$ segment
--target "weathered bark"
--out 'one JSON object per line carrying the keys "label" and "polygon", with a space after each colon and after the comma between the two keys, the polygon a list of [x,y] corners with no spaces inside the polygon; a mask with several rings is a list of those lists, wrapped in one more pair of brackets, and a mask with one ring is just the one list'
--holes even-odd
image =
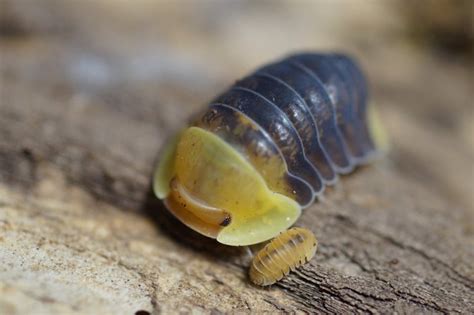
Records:
{"label": "weathered bark", "polygon": [[[375,164],[361,168],[325,194],[325,199],[306,210],[297,224],[315,231],[320,245],[315,258],[310,263],[269,289],[256,288],[247,281],[248,256],[243,249],[222,246],[189,230],[170,216],[149,190],[153,165],[162,142],[191,114],[227,84],[259,64],[288,51],[283,42],[270,56],[256,55],[227,36],[205,32],[206,11],[191,14],[193,6],[182,11],[165,4],[156,5],[163,10],[148,12],[150,8],[103,2],[44,2],[42,8],[30,1],[2,3],[5,9],[0,31],[0,313],[133,313],[141,309],[153,313],[200,311],[205,312],[249,312],[392,313],[474,313],[473,131],[471,75],[463,66],[425,55],[405,46],[357,48],[357,39],[349,43],[344,33],[324,39],[325,47],[344,47],[359,56],[373,83],[373,95],[393,141],[390,154]],[[292,22],[300,17],[315,27],[301,42],[290,42],[293,49],[301,47],[318,33],[321,21],[305,16],[306,7],[301,4],[297,15],[289,17]],[[278,13],[253,7],[270,16],[269,29],[285,21]],[[250,30],[258,31],[259,19],[247,20]],[[241,49],[239,57],[230,53],[235,46]],[[254,41],[265,40],[261,33],[256,33]],[[363,20],[370,20],[372,11],[368,10]],[[223,53],[216,56],[218,46]]]}

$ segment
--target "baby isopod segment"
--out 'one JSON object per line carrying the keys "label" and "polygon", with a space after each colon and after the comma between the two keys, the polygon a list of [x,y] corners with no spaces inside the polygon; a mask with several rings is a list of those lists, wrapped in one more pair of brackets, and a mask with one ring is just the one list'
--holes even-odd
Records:
{"label": "baby isopod segment", "polygon": [[[256,244],[269,240],[291,227],[301,214],[301,210],[309,206],[323,191],[326,186],[336,184],[340,174],[350,173],[356,166],[367,163],[386,148],[386,140],[372,105],[368,106],[367,83],[360,69],[353,59],[341,54],[302,53],[288,57],[260,68],[248,76],[238,81],[217,97],[201,112],[193,117],[186,128],[182,129],[165,147],[154,175],[154,191],[172,214],[189,227],[226,245],[241,246]],[[302,253],[307,251],[269,243],[284,250],[285,255]],[[263,262],[267,257],[275,259],[281,253],[278,249],[274,254],[258,254],[255,260]],[[282,269],[280,263],[272,265],[277,273],[293,266],[294,261],[288,259],[286,267]],[[281,236],[292,240],[292,233]],[[306,235],[298,229],[296,235]]]}

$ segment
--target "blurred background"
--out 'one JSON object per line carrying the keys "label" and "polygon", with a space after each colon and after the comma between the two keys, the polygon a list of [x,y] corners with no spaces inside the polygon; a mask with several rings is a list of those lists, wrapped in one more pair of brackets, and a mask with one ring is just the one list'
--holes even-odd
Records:
{"label": "blurred background", "polygon": [[[418,1],[363,1],[359,0],[317,1],[201,1],[99,0],[72,1],[52,0],[0,0],[0,37],[1,111],[3,120],[11,112],[20,110],[33,113],[20,118],[26,120],[37,112],[49,118],[62,117],[61,121],[52,123],[38,122],[37,142],[49,143],[48,133],[60,130],[63,136],[86,142],[91,136],[98,147],[107,147],[118,155],[125,151],[146,151],[136,157],[145,159],[140,165],[148,165],[164,137],[151,144],[152,133],[168,134],[221,90],[259,65],[298,50],[339,51],[351,54],[359,60],[368,75],[372,88],[372,101],[381,108],[395,148],[393,155],[405,155],[394,159],[400,170],[438,189],[439,193],[467,207],[472,207],[474,139],[473,96],[473,1],[428,0]],[[141,121],[146,130],[133,131],[137,137],[149,136],[146,141],[129,142],[127,126],[114,131],[104,128],[112,118],[110,112],[125,122],[130,119]],[[25,128],[34,122],[23,122]]]}

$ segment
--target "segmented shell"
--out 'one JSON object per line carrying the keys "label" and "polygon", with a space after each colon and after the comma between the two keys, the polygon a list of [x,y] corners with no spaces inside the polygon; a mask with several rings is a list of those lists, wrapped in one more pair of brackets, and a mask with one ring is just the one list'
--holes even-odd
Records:
{"label": "segmented shell", "polygon": [[[303,208],[311,204],[316,196],[322,193],[326,185],[334,185],[338,179],[338,174],[346,174],[356,166],[366,162],[376,150],[368,129],[367,114],[367,87],[366,82],[359,68],[351,58],[337,54],[318,54],[308,53],[290,56],[280,61],[264,66],[248,76],[238,81],[225,92],[213,100],[207,109],[193,121],[192,125],[211,131],[240,151],[262,176],[272,191],[281,193],[297,201]],[[275,170],[276,165],[285,165],[285,172]]]}
{"label": "segmented shell", "polygon": [[317,247],[317,241],[312,232],[306,229],[296,227],[288,230],[282,233],[271,241],[261,250],[255,256],[250,267],[249,276],[252,282],[258,285],[263,286],[270,285],[280,280],[291,271],[309,261],[315,254]]}

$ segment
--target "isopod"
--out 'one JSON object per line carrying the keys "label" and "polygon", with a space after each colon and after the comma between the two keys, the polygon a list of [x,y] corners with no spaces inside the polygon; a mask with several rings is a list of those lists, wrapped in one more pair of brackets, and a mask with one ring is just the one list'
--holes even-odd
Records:
{"label": "isopod", "polygon": [[[226,245],[243,246],[260,243],[271,239],[292,226],[301,214],[301,210],[312,204],[316,197],[320,196],[326,186],[335,184],[341,174],[347,174],[359,165],[366,163],[379,154],[387,145],[373,106],[369,106],[367,82],[362,72],[354,60],[342,54],[303,53],[290,56],[264,66],[237,82],[210,102],[206,108],[191,119],[187,127],[182,129],[165,147],[154,175],[154,191],[158,198],[163,199],[168,210],[187,226]],[[284,269],[280,263],[276,272],[291,267],[292,259]],[[286,237],[292,240],[290,232]]]}
{"label": "isopod", "polygon": [[294,227],[277,236],[255,255],[250,267],[249,276],[252,282],[261,286],[268,286],[280,280],[291,271],[312,259],[317,249],[317,241],[312,232],[306,229],[297,227]]}

